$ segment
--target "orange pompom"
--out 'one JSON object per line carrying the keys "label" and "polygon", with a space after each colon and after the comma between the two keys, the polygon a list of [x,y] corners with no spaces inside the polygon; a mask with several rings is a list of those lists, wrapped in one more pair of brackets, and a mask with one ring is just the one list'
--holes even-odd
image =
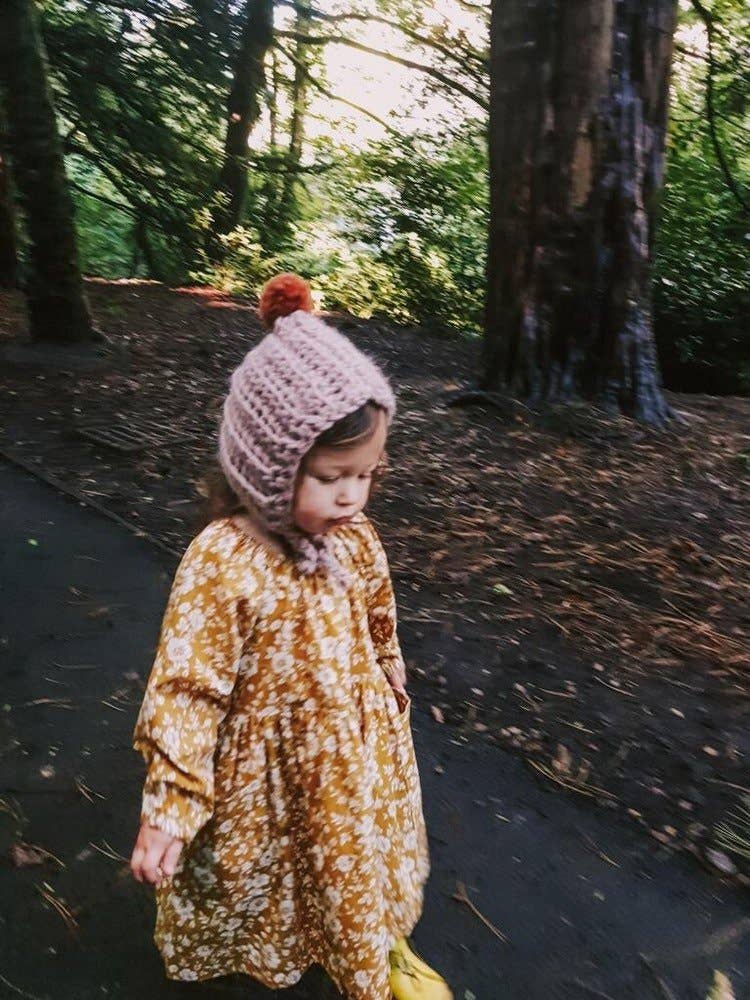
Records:
{"label": "orange pompom", "polygon": [[298,310],[312,312],[314,307],[310,288],[306,281],[298,275],[290,273],[284,273],[274,277],[268,281],[261,292],[258,309],[261,320],[266,327],[270,329],[278,318],[286,316]]}

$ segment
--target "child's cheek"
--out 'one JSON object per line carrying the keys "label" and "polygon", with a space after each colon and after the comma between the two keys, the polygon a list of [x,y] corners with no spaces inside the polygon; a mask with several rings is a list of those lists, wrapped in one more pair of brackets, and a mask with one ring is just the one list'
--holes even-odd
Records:
{"label": "child's cheek", "polygon": [[319,518],[317,514],[316,490],[313,483],[308,479],[303,479],[300,483],[295,498],[293,509],[293,517],[296,527],[303,531],[310,533],[315,533],[318,527],[317,522]]}

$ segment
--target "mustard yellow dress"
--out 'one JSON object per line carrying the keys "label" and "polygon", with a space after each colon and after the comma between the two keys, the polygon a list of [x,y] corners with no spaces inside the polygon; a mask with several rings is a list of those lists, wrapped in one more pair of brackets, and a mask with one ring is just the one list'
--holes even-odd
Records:
{"label": "mustard yellow dress", "polygon": [[229,518],[214,521],[190,544],[177,571],[163,622],[159,645],[134,734],[134,744],[148,764],[140,819],[187,842],[176,875],[157,889],[156,941],[169,979],[198,980],[236,972],[246,973],[272,989],[293,986],[312,963],[321,964],[349,1000],[389,1000],[388,951],[396,938],[411,932],[421,913],[428,856],[420,787],[410,728],[410,703],[398,700],[386,676],[401,661],[393,593],[385,554],[370,520],[362,515],[334,533],[337,556],[352,574],[347,592],[338,591],[324,575],[301,576],[291,560],[250,537]]}

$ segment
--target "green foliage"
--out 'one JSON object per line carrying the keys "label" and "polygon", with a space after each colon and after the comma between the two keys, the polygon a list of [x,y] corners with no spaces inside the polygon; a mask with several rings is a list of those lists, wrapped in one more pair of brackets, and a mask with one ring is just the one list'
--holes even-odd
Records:
{"label": "green foliage", "polygon": [[402,292],[394,281],[394,276],[387,263],[378,259],[377,255],[348,247],[329,257],[328,268],[316,277],[315,286],[323,292],[325,306],[330,309],[345,311],[364,318],[370,318],[377,315],[387,316],[396,323],[407,323],[412,319]]}
{"label": "green foliage", "polygon": [[212,262],[201,252],[198,264],[190,273],[191,279],[201,284],[208,284],[228,293],[255,297],[260,288],[269,278],[282,269],[277,258],[267,253],[261,243],[258,233],[249,227],[237,227],[231,232],[220,238],[224,252],[222,259],[217,262]]}
{"label": "green foliage", "polygon": [[[282,268],[306,274],[323,294],[325,307],[478,335],[482,326],[488,202],[485,123],[476,105],[456,104],[450,125],[432,124],[429,134],[395,134],[357,150],[328,138],[302,142],[293,125],[293,107],[311,115],[310,100],[321,93],[294,70],[303,63],[324,90],[329,87],[322,50],[280,37],[263,97],[272,120],[272,144],[248,150],[249,186],[244,224],[222,241],[220,262],[207,259],[206,238],[222,150],[230,69],[245,5],[214,5],[188,0],[120,0],[112,5],[86,0],[39,0],[73,191],[84,270],[110,277],[145,275],[172,282],[190,278],[252,296],[269,275]],[[657,337],[667,385],[704,391],[750,391],[750,335],[745,318],[750,307],[750,218],[728,186],[707,124],[705,32],[694,8],[681,4],[682,27],[694,31],[690,38],[679,35],[668,144],[668,167],[655,260],[654,289]],[[750,203],[750,20],[743,0],[704,0],[715,22],[714,118],[717,137],[739,194]],[[364,13],[401,26],[404,47],[477,94],[486,93],[486,50],[457,26],[434,20],[428,0],[378,0],[372,5],[352,3],[348,22],[313,21],[313,35],[340,31],[356,38]],[[443,101],[455,101],[442,82],[415,76],[414,105],[426,109],[437,92]],[[335,103],[325,114],[336,132]],[[432,50],[414,41],[430,37]]]}
{"label": "green foliage", "polygon": [[318,282],[325,292],[327,304],[363,315],[385,314],[402,323],[419,323],[441,328],[478,332],[481,327],[487,218],[486,150],[481,125],[472,121],[455,134],[447,132],[431,136],[412,135],[382,140],[358,154],[352,154],[325,180],[321,201],[330,218],[343,218],[332,237],[338,244]]}
{"label": "green foliage", "polygon": [[109,278],[116,278],[131,274],[145,273],[137,270],[136,248],[133,239],[133,217],[127,210],[117,210],[118,199],[116,191],[91,165],[74,157],[69,157],[66,166],[73,193],[80,260],[83,273]]}
{"label": "green foliage", "polygon": [[[380,141],[359,152],[325,150],[334,161],[332,169],[308,178],[297,218],[283,244],[273,240],[273,228],[241,227],[224,240],[226,253],[219,265],[205,262],[192,276],[231,291],[254,293],[269,275],[279,269],[295,270],[312,278],[323,295],[325,308],[347,311],[362,317],[381,315],[401,324],[425,324],[434,328],[478,332],[481,326],[487,217],[486,156],[481,128],[474,122],[455,135],[407,136]],[[260,173],[250,187],[249,218],[268,220],[273,192]]]}
{"label": "green foliage", "polygon": [[[60,118],[66,153],[96,169],[97,186],[105,179],[110,192],[140,218],[157,243],[168,244],[169,273],[176,259],[190,261],[203,236],[194,224],[210,193],[220,146],[223,90],[221,67],[211,35],[203,35],[192,6],[180,4],[168,7],[148,2],[112,7],[73,0],[46,0],[42,7],[44,36],[49,56],[56,105]],[[111,249],[105,237],[105,258],[101,267],[107,267]]]}
{"label": "green foliage", "polygon": [[[746,319],[750,306],[750,218],[729,187],[719,164],[708,125],[706,102],[707,60],[693,49],[688,56],[678,54],[673,91],[669,141],[667,180],[663,198],[655,264],[655,299],[658,345],[667,384],[698,391],[750,392],[750,333]],[[738,3],[725,0],[712,6],[716,16],[714,94],[716,132],[740,196],[750,205],[750,19]]]}

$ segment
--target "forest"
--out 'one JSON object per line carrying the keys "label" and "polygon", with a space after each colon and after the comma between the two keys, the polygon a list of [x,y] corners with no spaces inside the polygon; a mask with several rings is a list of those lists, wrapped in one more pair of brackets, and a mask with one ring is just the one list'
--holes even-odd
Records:
{"label": "forest", "polygon": [[[246,981],[164,984],[151,941],[151,903],[127,868],[141,776],[130,745],[172,572],[205,522],[229,377],[266,334],[257,306],[268,278],[290,270],[309,281],[316,310],[384,369],[397,394],[397,410],[367,510],[383,541],[393,579],[434,868],[418,944],[464,1000],[505,996],[734,1000],[749,980],[747,893],[750,879],[750,12],[746,0],[3,0],[0,4],[0,579],[5,615],[0,616],[0,924],[6,932],[0,994],[46,1000],[147,996],[271,996]],[[289,1000],[331,996],[307,975]]]}
{"label": "forest", "polygon": [[91,335],[78,275],[152,279],[172,285],[201,284],[252,297],[266,277],[283,268],[311,277],[325,309],[484,339],[479,385],[552,401],[584,396],[659,424],[666,420],[653,344],[667,389],[746,394],[750,383],[747,317],[750,258],[749,22],[742,0],[587,3],[570,8],[521,1],[493,7],[464,0],[309,4],[287,0],[11,0],[5,14],[0,196],[0,281],[27,285],[33,337],[74,341]]}

